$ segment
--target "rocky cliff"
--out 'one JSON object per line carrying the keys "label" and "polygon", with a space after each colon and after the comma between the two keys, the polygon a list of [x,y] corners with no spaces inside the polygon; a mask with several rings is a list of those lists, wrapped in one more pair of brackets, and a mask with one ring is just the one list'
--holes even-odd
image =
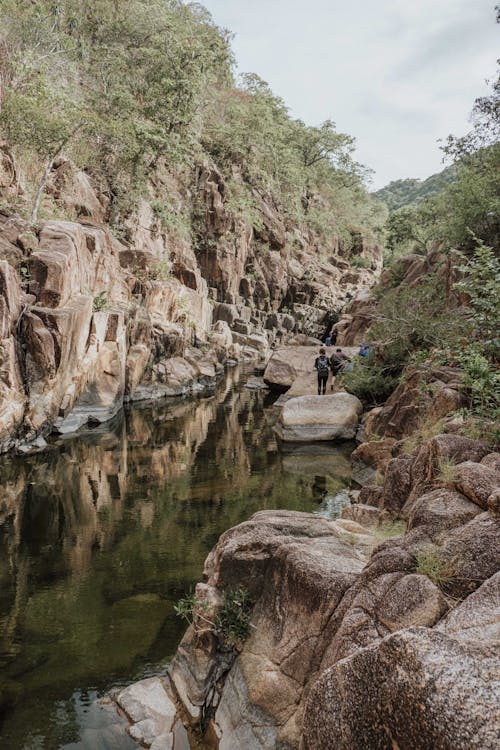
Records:
{"label": "rocky cliff", "polygon": [[[330,249],[319,248],[313,235],[290,225],[268,196],[258,196],[259,229],[229,203],[224,178],[213,163],[199,164],[195,170],[175,175],[159,168],[150,179],[149,197],[125,221],[119,237],[108,226],[108,199],[93,185],[90,177],[62,158],[55,162],[46,185],[45,214],[68,218],[49,218],[34,226],[7,210],[0,211],[0,305],[1,311],[0,450],[28,444],[43,445],[43,437],[48,431],[71,432],[88,422],[109,420],[125,400],[177,394],[213,383],[225,360],[263,357],[274,342],[283,339],[291,330],[319,334],[324,318],[363,287],[371,285],[381,269],[380,249],[362,241],[357,250],[368,268],[354,269],[342,256],[342,248],[333,236]],[[10,199],[23,193],[23,175],[5,144],[2,148],[1,192]],[[169,225],[162,213],[173,204],[186,219],[185,226]]]}

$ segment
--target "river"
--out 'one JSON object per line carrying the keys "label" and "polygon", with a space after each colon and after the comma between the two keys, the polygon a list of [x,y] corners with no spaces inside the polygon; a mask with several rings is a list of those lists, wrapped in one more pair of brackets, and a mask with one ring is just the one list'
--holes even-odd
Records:
{"label": "river", "polygon": [[[112,739],[104,740],[94,701],[112,688],[164,670],[186,627],[176,616],[172,606],[200,580],[204,559],[222,532],[261,509],[284,508],[335,516],[346,500],[345,489],[350,485],[350,446],[305,446],[281,452],[271,430],[277,413],[270,393],[246,388],[248,368],[229,370],[215,392],[187,400],[171,400],[128,408],[112,423],[72,439],[57,440],[46,453],[25,457],[3,457],[0,461],[0,704],[0,747],[4,750],[79,750],[117,747]],[[137,747],[130,739],[119,743],[120,750]]]}

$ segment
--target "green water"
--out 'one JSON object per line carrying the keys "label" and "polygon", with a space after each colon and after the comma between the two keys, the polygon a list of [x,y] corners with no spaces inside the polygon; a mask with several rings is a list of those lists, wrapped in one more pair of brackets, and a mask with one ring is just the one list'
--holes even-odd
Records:
{"label": "green water", "polygon": [[127,739],[117,744],[111,731],[105,740],[108,718],[96,712],[95,699],[112,688],[162,671],[176,648],[185,627],[173,612],[173,604],[200,579],[205,557],[222,532],[261,509],[284,508],[334,515],[344,501],[350,475],[350,446],[303,447],[286,454],[279,451],[271,429],[276,413],[269,393],[245,389],[246,372],[230,371],[214,394],[189,401],[172,401],[128,409],[113,425],[70,440],[58,441],[47,453],[27,458],[5,458],[0,461],[0,745],[3,750],[42,750],[137,747]]}

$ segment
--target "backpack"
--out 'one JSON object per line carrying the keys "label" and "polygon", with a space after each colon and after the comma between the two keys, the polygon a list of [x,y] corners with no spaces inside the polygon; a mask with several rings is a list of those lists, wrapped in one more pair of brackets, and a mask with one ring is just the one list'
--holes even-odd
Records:
{"label": "backpack", "polygon": [[328,376],[330,368],[328,359],[325,355],[321,355],[317,361],[317,365],[318,375],[323,377]]}

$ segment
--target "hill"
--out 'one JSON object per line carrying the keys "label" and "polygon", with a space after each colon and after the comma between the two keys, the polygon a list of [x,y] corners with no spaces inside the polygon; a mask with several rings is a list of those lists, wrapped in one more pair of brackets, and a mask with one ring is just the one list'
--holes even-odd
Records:
{"label": "hill", "polygon": [[457,169],[455,165],[451,165],[440,172],[433,175],[424,180],[413,178],[402,179],[393,181],[383,188],[373,193],[376,198],[385,203],[391,213],[403,207],[417,203],[425,199],[440,193],[455,179]]}

